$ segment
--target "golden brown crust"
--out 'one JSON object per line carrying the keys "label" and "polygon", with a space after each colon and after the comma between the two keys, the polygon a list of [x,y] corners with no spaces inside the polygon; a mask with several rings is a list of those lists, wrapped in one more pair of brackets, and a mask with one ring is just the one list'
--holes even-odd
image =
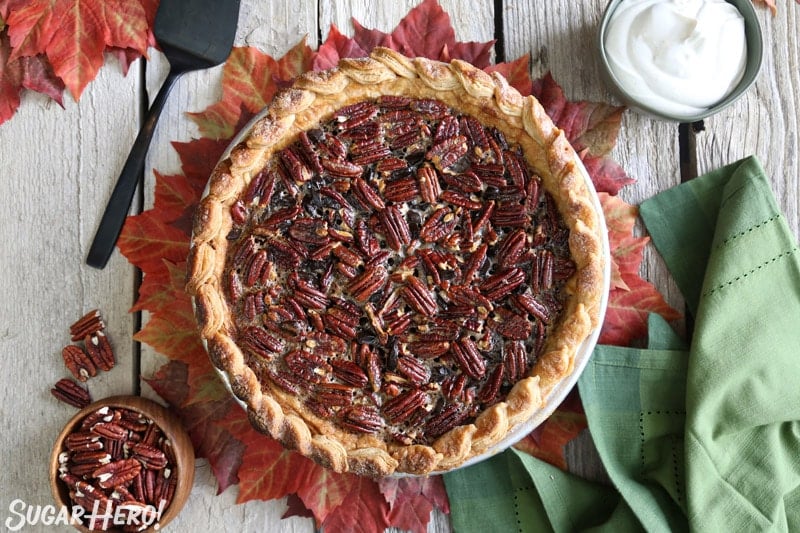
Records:
{"label": "golden brown crust", "polygon": [[[419,58],[409,59],[389,49],[376,48],[370,58],[342,60],[338,67],[329,71],[303,74],[292,88],[277,94],[266,115],[255,123],[244,140],[215,171],[210,180],[208,195],[202,200],[195,219],[187,288],[195,298],[197,320],[214,364],[227,374],[233,390],[246,406],[254,427],[334,470],[381,477],[396,472],[423,474],[451,469],[488,450],[539,409],[550,390],[572,372],[577,348],[599,324],[599,312],[603,289],[603,263],[601,227],[589,188],[576,162],[578,156],[533,96],[523,97],[497,73],[489,75],[458,59],[448,64]],[[300,131],[311,128],[343,106],[382,95],[403,95],[421,98],[434,98],[503,132],[509,141],[521,146],[530,167],[541,176],[544,187],[551,193],[570,231],[569,247],[578,270],[568,284],[569,295],[562,320],[548,340],[543,353],[530,374],[514,386],[505,400],[481,413],[473,424],[459,426],[439,438],[432,446],[387,444],[377,439],[351,435],[303,409],[301,401],[278,389],[262,385],[245,363],[241,351],[231,338],[228,307],[220,287],[227,244],[225,237],[231,226],[230,207],[265,161],[293,140]]]}

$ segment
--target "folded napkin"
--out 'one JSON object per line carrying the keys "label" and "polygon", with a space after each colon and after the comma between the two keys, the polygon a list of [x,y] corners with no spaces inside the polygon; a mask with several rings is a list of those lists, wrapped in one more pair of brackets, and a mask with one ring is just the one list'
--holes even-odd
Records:
{"label": "folded napkin", "polygon": [[778,210],[762,168],[755,158],[748,158],[661,193],[641,205],[640,214],[655,245],[683,293],[695,324],[691,345],[687,347],[659,317],[650,317],[648,347],[640,349],[598,346],[578,383],[592,437],[614,487],[590,483],[512,449],[487,461],[445,476],[455,531],[574,531],[592,529],[608,531],[800,531],[800,257],[795,239]]}

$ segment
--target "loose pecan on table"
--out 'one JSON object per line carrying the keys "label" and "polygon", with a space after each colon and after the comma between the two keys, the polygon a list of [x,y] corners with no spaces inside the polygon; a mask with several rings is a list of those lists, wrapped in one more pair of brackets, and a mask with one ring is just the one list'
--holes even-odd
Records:
{"label": "loose pecan on table", "polygon": [[[105,334],[105,323],[99,311],[95,309],[90,311],[80,318],[70,326],[70,334],[73,344],[63,347],[61,354],[66,367],[77,380],[84,382],[97,375],[98,370],[107,371],[111,370],[115,364],[115,358],[112,346]],[[87,390],[68,379],[62,379],[57,382],[51,391],[54,397],[72,406],[81,408],[91,403],[91,399]]]}

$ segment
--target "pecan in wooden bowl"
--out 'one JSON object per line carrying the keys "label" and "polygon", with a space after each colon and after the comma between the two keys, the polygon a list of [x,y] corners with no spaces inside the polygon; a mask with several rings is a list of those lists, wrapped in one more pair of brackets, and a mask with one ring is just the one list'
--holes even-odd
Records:
{"label": "pecan in wooden bowl", "polygon": [[608,290],[608,246],[601,209],[591,183],[574,150],[534,97],[523,97],[498,74],[489,75],[462,61],[447,63],[405,57],[389,49],[377,48],[368,59],[343,59],[335,69],[304,74],[239,135],[212,174],[193,223],[188,290],[193,295],[200,332],[212,360],[246,410],[255,428],[335,471],[375,476],[441,472],[475,462],[512,444],[544,420],[573,385],[595,344]]}
{"label": "pecan in wooden bowl", "polygon": [[64,427],[57,438],[50,459],[50,486],[57,504],[69,511],[71,524],[81,531],[158,531],[178,515],[190,493],[194,478],[194,451],[188,435],[178,419],[165,408],[150,400],[136,396],[116,396],[95,402],[78,412]]}

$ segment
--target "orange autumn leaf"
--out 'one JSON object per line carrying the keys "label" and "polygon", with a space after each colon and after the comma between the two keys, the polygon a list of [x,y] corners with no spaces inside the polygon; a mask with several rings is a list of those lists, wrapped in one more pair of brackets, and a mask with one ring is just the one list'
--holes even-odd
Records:
{"label": "orange autumn leaf", "polygon": [[235,132],[235,125],[239,122],[243,109],[253,116],[267,105],[279,88],[279,83],[289,82],[302,73],[310,69],[313,59],[313,54],[304,37],[300,42],[287,52],[281,59],[277,60],[253,47],[235,47],[224,66],[222,78],[223,94],[221,100],[200,112],[188,114],[204,137],[212,139],[229,139]]}
{"label": "orange autumn leaf", "polygon": [[241,410],[219,380],[208,362],[208,357],[204,357],[208,371],[193,379],[188,367],[203,363],[197,360],[190,365],[177,361],[171,361],[162,367],[150,378],[145,380],[157,393],[169,403],[173,411],[177,414],[190,436],[197,457],[202,457],[207,459],[218,483],[218,494],[229,486],[238,482],[237,473],[241,464],[244,445],[220,425],[220,421],[228,419],[232,413]]}
{"label": "orange autumn leaf", "polygon": [[600,344],[608,344],[622,346],[629,346],[632,340],[643,338],[647,335],[647,322],[649,313],[658,313],[667,320],[675,320],[681,317],[680,313],[668,305],[655,287],[638,276],[627,276],[623,274],[622,278],[627,285],[628,289],[617,289],[611,292],[604,322],[599,340]]}
{"label": "orange autumn leaf", "polygon": [[188,233],[159,219],[159,213],[153,210],[148,210],[138,215],[134,215],[127,218],[118,242],[119,249],[131,262],[146,272],[160,269],[164,260],[174,263],[179,263],[185,261],[189,251]]}
{"label": "orange autumn leaf", "polygon": [[634,340],[646,336],[649,313],[657,313],[669,320],[675,320],[681,316],[679,312],[669,306],[655,287],[639,276],[645,246],[649,241],[649,237],[634,237],[633,230],[638,214],[638,208],[625,202],[617,197],[603,193],[599,194],[605,217],[611,250],[612,276],[608,307],[601,331],[599,343],[627,346]]}
{"label": "orange autumn leaf", "polygon": [[[774,0],[753,0],[753,3],[757,6],[765,7],[771,10],[773,16],[777,14],[777,7]],[[800,1],[797,2],[800,3]]]}
{"label": "orange autumn leaf", "polygon": [[563,470],[567,469],[564,447],[569,442],[578,436],[581,431],[587,427],[585,414],[555,411],[547,420],[514,446],[517,449],[551,464]]}

